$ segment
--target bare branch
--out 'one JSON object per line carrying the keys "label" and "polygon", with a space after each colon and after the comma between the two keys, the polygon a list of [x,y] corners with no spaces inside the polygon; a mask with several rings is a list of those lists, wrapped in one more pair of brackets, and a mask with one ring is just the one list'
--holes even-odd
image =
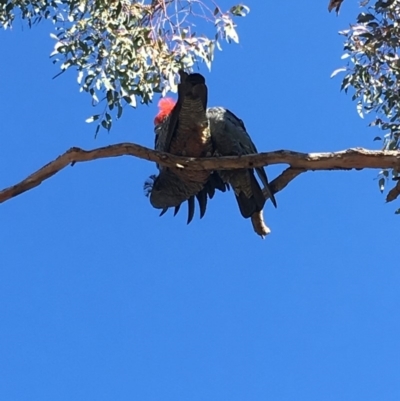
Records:
{"label": "bare branch", "polygon": [[[288,184],[298,176],[304,172],[308,170],[290,167],[285,170],[276,178],[270,183],[270,189],[273,194],[279,192],[285,188]],[[267,199],[268,201],[269,197],[266,190],[263,191],[263,192],[266,199]]]}
{"label": "bare branch", "polygon": [[278,164],[287,164],[292,167],[287,169],[276,179],[271,184],[274,192],[280,191],[292,180],[304,171],[317,170],[340,170],[372,168],[386,169],[393,168],[400,170],[400,151],[373,151],[360,148],[331,153],[303,153],[285,150],[235,157],[190,158],[177,156],[152,150],[148,148],[132,143],[121,143],[87,151],[74,147],[69,150],[19,183],[13,186],[0,191],[0,203],[5,201],[39,185],[45,180],[49,178],[70,164],[94,160],[102,158],[115,157],[127,155],[154,162],[167,167],[187,168],[193,170],[215,170],[249,168]]}

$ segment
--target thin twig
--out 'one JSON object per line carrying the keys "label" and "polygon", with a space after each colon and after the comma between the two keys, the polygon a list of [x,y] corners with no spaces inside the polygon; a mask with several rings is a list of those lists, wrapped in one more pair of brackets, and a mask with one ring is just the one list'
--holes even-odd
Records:
{"label": "thin twig", "polygon": [[[269,186],[272,193],[275,194],[279,192],[285,188],[289,183],[301,174],[307,171],[308,170],[290,167],[285,170],[276,178],[271,182],[270,182]],[[268,200],[269,196],[266,190],[263,191],[263,192],[266,199]]]}

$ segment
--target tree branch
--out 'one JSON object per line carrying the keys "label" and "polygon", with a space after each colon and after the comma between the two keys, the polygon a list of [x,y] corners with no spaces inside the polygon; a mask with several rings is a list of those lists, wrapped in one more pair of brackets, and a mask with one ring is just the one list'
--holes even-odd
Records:
{"label": "tree branch", "polygon": [[[276,178],[271,182],[270,183],[270,189],[273,194],[274,194],[282,190],[293,180],[302,173],[307,171],[308,170],[290,167],[285,170]],[[263,191],[263,192],[266,199],[268,200],[269,196],[266,190]]]}
{"label": "tree branch", "polygon": [[70,164],[89,161],[104,158],[128,155],[157,163],[163,166],[170,167],[186,168],[192,170],[215,170],[249,168],[278,164],[288,164],[290,167],[271,183],[274,192],[280,191],[291,181],[304,171],[317,170],[340,170],[372,168],[388,169],[393,168],[400,170],[400,151],[375,151],[358,148],[332,153],[305,153],[283,150],[259,154],[233,157],[192,158],[177,156],[160,152],[132,143],[121,143],[87,151],[74,147],[40,169],[19,183],[13,186],[0,191],[0,203],[1,203],[37,186]]}

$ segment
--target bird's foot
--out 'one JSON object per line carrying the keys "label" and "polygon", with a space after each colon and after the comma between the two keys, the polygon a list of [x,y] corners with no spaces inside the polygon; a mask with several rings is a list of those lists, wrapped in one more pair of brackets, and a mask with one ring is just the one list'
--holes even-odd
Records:
{"label": "bird's foot", "polygon": [[264,239],[264,237],[271,233],[271,231],[269,227],[265,224],[263,217],[263,213],[262,211],[254,213],[251,217],[251,219],[254,231]]}

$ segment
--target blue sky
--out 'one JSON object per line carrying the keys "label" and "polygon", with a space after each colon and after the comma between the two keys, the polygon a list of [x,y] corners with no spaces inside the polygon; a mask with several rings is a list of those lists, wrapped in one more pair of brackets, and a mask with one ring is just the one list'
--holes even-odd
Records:
{"label": "blue sky", "polygon": [[[396,205],[386,204],[375,180],[377,171],[313,172],[302,175],[277,196],[278,210],[268,204],[264,213],[273,233],[263,241],[253,233],[250,222],[241,218],[232,193],[219,194],[210,202],[205,218],[186,225],[186,206],[176,218],[170,213],[160,218],[143,194],[143,181],[156,170],[154,164],[129,157],[79,164],[67,168],[35,189],[0,205],[0,399],[6,401],[105,400],[175,401],[298,400],[398,400],[400,396],[400,272],[396,245],[400,230],[399,217],[393,214]],[[350,97],[339,92],[340,78],[330,79],[331,71],[341,66],[342,38],[336,33],[356,18],[357,2],[345,1],[339,18],[327,13],[327,2],[249,2],[251,13],[239,22],[240,46],[226,46],[217,55],[211,73],[202,68],[209,85],[209,105],[223,105],[243,119],[259,150],[335,151],[357,146],[376,148],[375,132],[358,116]],[[79,92],[73,71],[52,81],[59,68],[48,59],[53,46],[48,24],[30,30],[17,21],[12,31],[1,32],[0,41],[5,57],[1,64],[2,112],[0,139],[0,187],[12,185],[74,145],[89,149],[127,140],[152,147],[155,104],[127,110],[110,134],[103,132],[94,140],[94,126],[83,121],[94,112],[89,97]],[[285,166],[268,167],[269,178],[274,178]]]}

